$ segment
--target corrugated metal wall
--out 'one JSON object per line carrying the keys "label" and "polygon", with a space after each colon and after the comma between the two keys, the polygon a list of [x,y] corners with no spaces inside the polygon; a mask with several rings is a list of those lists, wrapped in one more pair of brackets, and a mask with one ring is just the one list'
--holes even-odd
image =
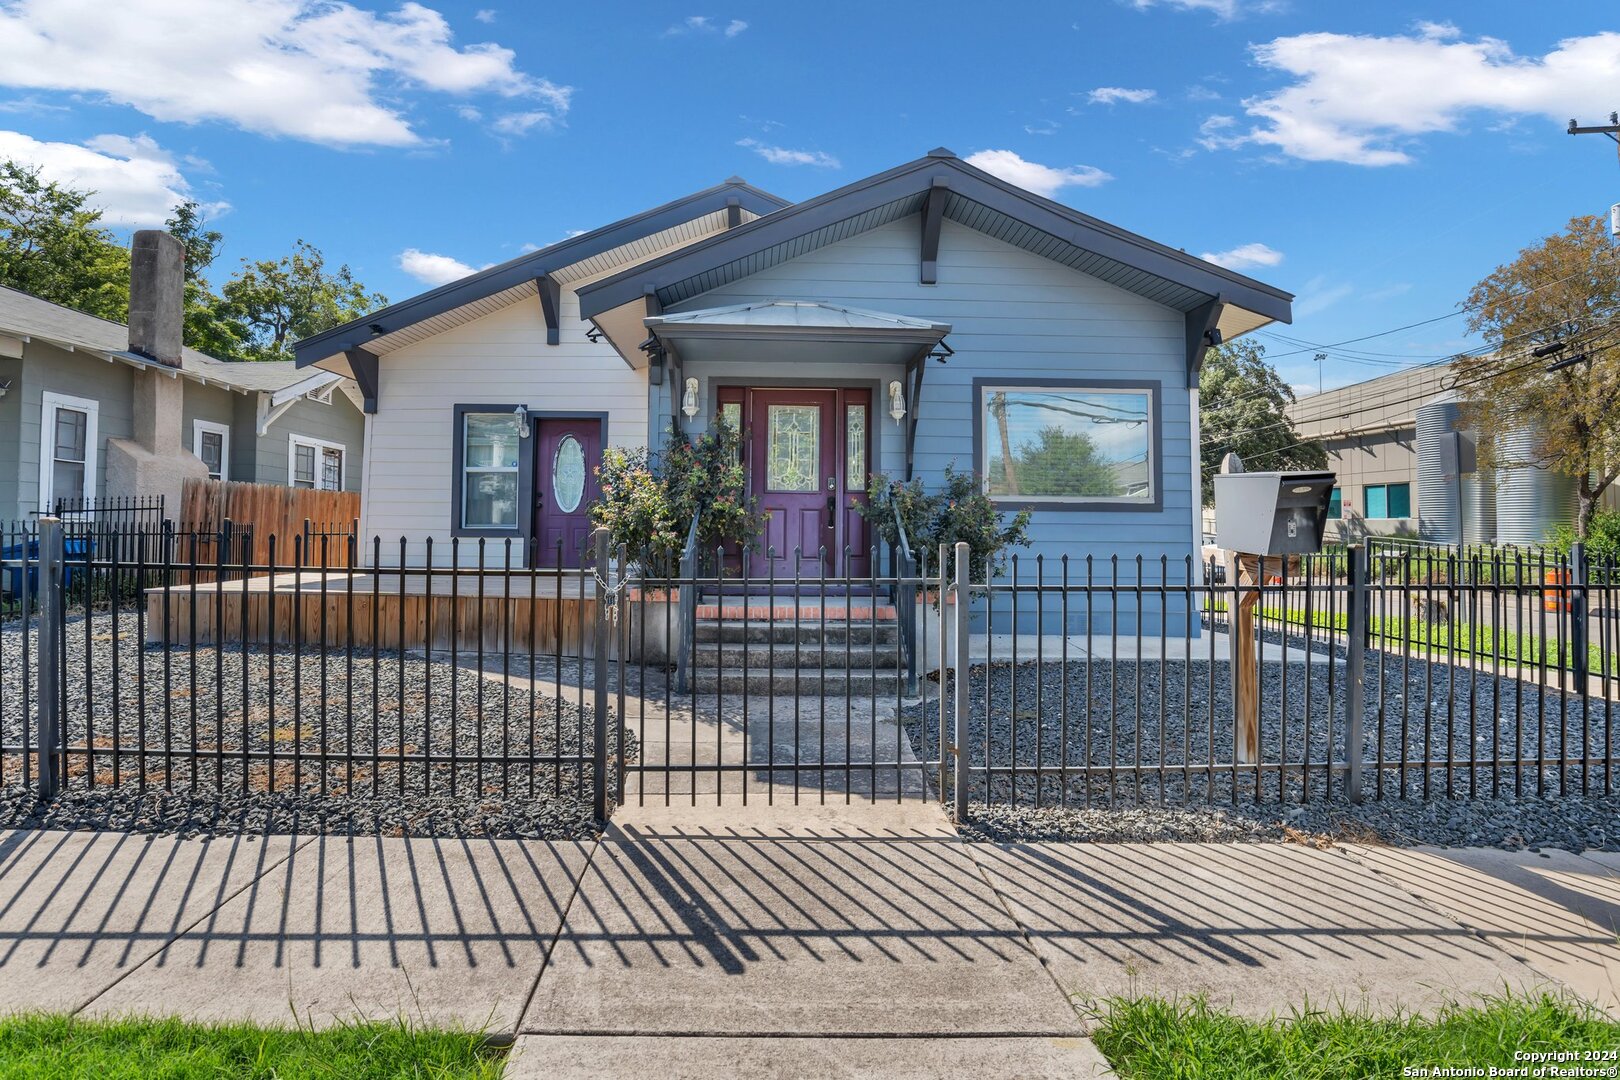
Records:
{"label": "corrugated metal wall", "polygon": [[1419,533],[1422,539],[1443,543],[1459,543],[1462,537],[1458,481],[1442,474],[1440,442],[1454,431],[1460,416],[1460,405],[1454,400],[1437,400],[1421,407],[1416,411],[1417,463],[1417,486]]}

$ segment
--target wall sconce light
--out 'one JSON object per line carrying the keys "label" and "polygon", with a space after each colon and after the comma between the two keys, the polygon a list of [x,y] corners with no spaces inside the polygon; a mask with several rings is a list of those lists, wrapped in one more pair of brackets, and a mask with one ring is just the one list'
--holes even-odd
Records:
{"label": "wall sconce light", "polygon": [[690,419],[695,416],[698,411],[698,379],[694,377],[688,377],[685,381],[681,408],[684,415]]}
{"label": "wall sconce light", "polygon": [[515,407],[513,413],[519,425],[518,434],[520,439],[525,439],[529,437],[528,411],[525,405],[520,404]]}
{"label": "wall sconce light", "polygon": [[899,380],[891,380],[888,385],[888,391],[890,402],[889,413],[895,422],[899,423],[907,413],[902,384]]}
{"label": "wall sconce light", "polygon": [[8,393],[12,386],[12,380],[0,381],[0,398],[2,398]]}

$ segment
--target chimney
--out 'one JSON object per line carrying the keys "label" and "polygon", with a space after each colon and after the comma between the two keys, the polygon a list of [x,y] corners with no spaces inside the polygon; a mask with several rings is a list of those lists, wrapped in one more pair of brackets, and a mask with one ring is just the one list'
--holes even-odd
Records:
{"label": "chimney", "polygon": [[173,234],[160,230],[141,230],[134,233],[131,248],[131,271],[128,328],[128,345],[130,351],[172,367],[180,368],[183,318],[184,273],[182,244]]}

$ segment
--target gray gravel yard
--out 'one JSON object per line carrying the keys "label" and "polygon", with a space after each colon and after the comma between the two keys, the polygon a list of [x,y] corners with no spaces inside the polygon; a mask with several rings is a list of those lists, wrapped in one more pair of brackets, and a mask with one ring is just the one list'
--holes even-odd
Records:
{"label": "gray gravel yard", "polygon": [[[1257,803],[1253,768],[1232,772],[1231,697],[1226,664],[1176,661],[1046,664],[994,665],[987,706],[985,665],[970,669],[969,764],[1008,772],[976,773],[969,793],[975,832],[986,837],[1067,837],[1098,840],[1288,838],[1291,832],[1413,843],[1535,845],[1612,848],[1620,846],[1620,790],[1606,797],[1603,759],[1613,745],[1605,704],[1447,665],[1391,657],[1381,679],[1376,651],[1368,659],[1366,753],[1413,765],[1366,771],[1366,802],[1354,807],[1344,798],[1341,773],[1325,765],[1345,759],[1343,667],[1330,674],[1326,661],[1265,667],[1261,699],[1262,769]],[[938,703],[906,709],[907,731],[920,757],[938,759]],[[1581,764],[1537,766],[1536,758],[1583,758],[1582,744],[1595,763],[1586,776]],[[947,716],[953,686],[946,678]]]}
{"label": "gray gravel yard", "polygon": [[[591,724],[572,694],[560,700],[419,654],[276,649],[142,646],[134,614],[68,620],[66,662],[70,689],[65,704],[68,787],[61,800],[44,807],[23,786],[23,628],[14,622],[0,634],[0,744],[0,828],[39,824],[119,827],[183,832],[311,830],[516,836],[573,836],[592,831],[589,762],[593,744]],[[29,649],[37,648],[37,630],[29,628]]]}

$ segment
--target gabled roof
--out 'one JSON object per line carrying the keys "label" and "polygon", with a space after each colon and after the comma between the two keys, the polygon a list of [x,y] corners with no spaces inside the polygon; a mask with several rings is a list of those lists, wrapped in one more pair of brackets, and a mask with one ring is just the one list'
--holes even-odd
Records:
{"label": "gabled roof", "polygon": [[138,367],[154,367],[183,378],[243,393],[282,391],[297,388],[298,393],[311,392],[340,381],[342,377],[334,373],[301,371],[293,361],[253,362],[226,362],[188,347],[183,347],[179,370],[128,351],[128,331],[126,325],[91,315],[11,288],[0,286],[0,336],[12,336],[24,341],[39,340],[67,351],[88,353],[102,359]]}
{"label": "gabled roof", "polygon": [[948,150],[937,150],[924,157],[579,287],[582,318],[592,318],[653,292],[665,308],[851,236],[926,210],[1189,314],[1219,299],[1227,312],[1221,327],[1228,337],[1271,321],[1291,321],[1292,294],[1132,233],[1022,189],[962,161]]}
{"label": "gabled roof", "polygon": [[459,308],[512,291],[514,300],[521,289],[532,295],[536,280],[592,261],[605,254],[711,214],[725,214],[735,206],[737,214],[766,215],[790,204],[786,201],[734,177],[718,185],[586,233],[575,236],[375,311],[364,317],[296,342],[293,347],[299,367],[310,365],[357,348],[370,348],[375,340],[401,332]]}

